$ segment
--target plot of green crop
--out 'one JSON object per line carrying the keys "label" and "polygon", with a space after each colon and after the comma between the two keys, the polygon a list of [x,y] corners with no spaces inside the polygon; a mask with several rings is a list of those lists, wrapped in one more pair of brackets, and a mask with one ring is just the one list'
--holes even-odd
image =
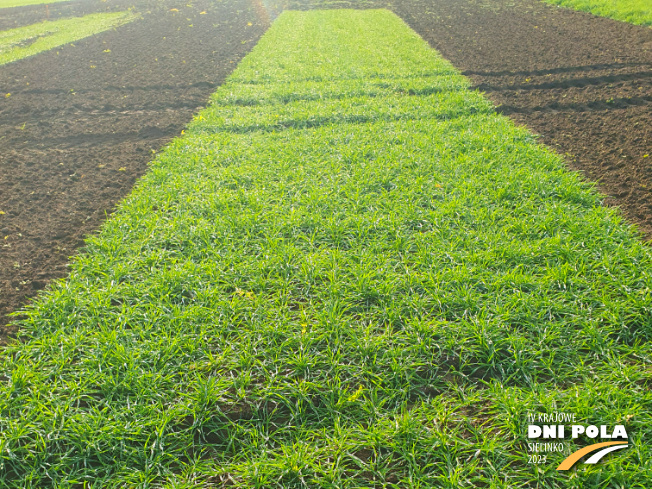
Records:
{"label": "plot of green crop", "polygon": [[49,21],[0,32],[0,65],[14,61],[93,35],[135,20],[137,15],[129,11],[122,12],[91,14],[83,17],[69,18],[53,21]]}
{"label": "plot of green crop", "polygon": [[0,9],[5,8],[22,6],[44,4],[48,4],[57,3],[65,1],[70,1],[68,0],[0,0]]}
{"label": "plot of green crop", "polygon": [[[0,487],[18,487],[467,488],[567,488],[652,487],[651,422],[652,253],[591,188],[523,128],[496,114],[488,101],[397,17],[387,11],[284,12],[185,132],[165,149],[128,199],[73,261],[70,278],[56,283],[27,311],[22,342],[5,349],[0,366]],[[582,423],[626,426],[631,446],[596,465],[583,465],[568,474],[554,470],[567,453],[553,453],[540,465],[528,464],[526,429],[528,413],[573,412]],[[585,439],[569,443],[568,451],[587,444]]]}
{"label": "plot of green crop", "polygon": [[544,0],[550,3],[578,10],[588,12],[600,16],[628,22],[634,24],[652,26],[652,2],[649,0]]}

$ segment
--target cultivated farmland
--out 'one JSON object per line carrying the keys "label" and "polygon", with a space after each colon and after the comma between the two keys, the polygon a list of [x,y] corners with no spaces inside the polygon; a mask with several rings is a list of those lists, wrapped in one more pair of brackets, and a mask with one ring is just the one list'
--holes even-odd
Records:
{"label": "cultivated farmland", "polygon": [[467,75],[497,106],[498,110],[542,136],[544,142],[566,156],[571,167],[582,172],[608,196],[605,203],[620,206],[631,221],[637,223],[647,239],[652,238],[652,175],[650,160],[652,153],[650,114],[652,107],[652,29],[526,0],[516,0],[510,3],[477,1],[439,0],[436,9],[425,2],[400,2],[394,10],[426,40]]}
{"label": "cultivated farmland", "polygon": [[[184,4],[174,11],[175,2],[146,1],[136,3],[134,9],[142,18],[121,27],[3,66],[0,72],[0,163],[3,169],[0,179],[1,212],[0,233],[3,241],[0,256],[0,324],[7,324],[7,315],[52,279],[65,276],[68,259],[87,234],[93,231],[145,170],[152,153],[181,132],[193,113],[204,104],[215,88],[251,48],[269,23],[268,14],[249,2],[194,2],[190,8]],[[49,5],[51,19],[59,19],[58,9],[64,9],[65,15],[88,15],[99,12],[120,12],[132,7],[133,3],[82,1]],[[22,7],[16,15],[22,27],[45,20],[44,6]],[[0,334],[1,344],[6,334]]]}
{"label": "cultivated farmland", "polygon": [[[48,101],[67,100],[56,112],[60,131],[67,130],[65,115],[82,113],[73,127],[82,136],[61,138],[69,155],[82,146],[86,156],[101,157],[92,142],[106,140],[114,166],[109,173],[98,159],[71,174],[51,171],[53,160],[34,158],[20,168],[30,176],[11,183],[15,197],[0,217],[13,226],[47,207],[47,200],[21,213],[39,187],[59,196],[64,181],[72,197],[49,197],[70,204],[81,194],[90,203],[100,186],[117,180],[113,193],[94,207],[99,213],[74,236],[79,240],[100,222],[99,211],[128,193],[136,176],[144,176],[71,263],[23,313],[20,338],[2,349],[0,387],[0,483],[7,487],[544,487],[555,488],[650,487],[649,446],[651,414],[652,252],[618,209],[604,205],[604,198],[584,176],[568,169],[592,155],[579,145],[596,112],[606,120],[648,121],[649,79],[644,76],[646,29],[533,3],[405,3],[391,7],[432,45],[440,44],[444,58],[389,10],[284,11],[259,41],[276,13],[260,4],[207,3],[186,8],[150,1],[140,20],[72,46],[9,64],[17,89],[4,99],[7,107],[22,94],[20,110],[30,109],[36,77],[20,79],[26,67],[46,66],[68,83],[56,60],[64,53],[83,80],[69,94],[55,91]],[[582,465],[569,473],[554,470],[568,453],[548,453],[546,463],[530,463],[526,439],[528,413],[570,412],[589,424],[621,424],[628,430],[630,447],[595,465]],[[487,41],[505,24],[515,31],[560,28],[564,17],[612,27],[608,57],[631,41],[638,61],[606,67],[594,46],[573,51],[570,88],[560,52],[526,65],[538,43],[513,41],[499,70],[498,46],[477,43],[481,24]],[[152,75],[156,102],[166,107],[198,86],[162,81],[184,75],[185,56],[157,73],[157,62],[117,42],[130,31],[136,41],[147,26],[163,40],[177,31],[174,44],[161,43],[168,52],[194,40],[182,54],[195,57],[188,73],[200,79],[194,106],[176,110],[169,133],[137,132],[143,166],[128,170],[130,127],[143,119],[154,126],[164,112],[138,92]],[[571,151],[566,157],[542,145],[527,127],[544,112],[566,120],[574,110],[584,115],[587,126],[565,125]],[[19,132],[46,122],[49,106],[37,103],[35,117],[3,133],[16,155],[30,154]],[[148,62],[130,87],[113,79],[98,95],[82,87],[96,72],[130,81],[127,59]],[[613,89],[644,94],[601,110],[586,99]],[[5,249],[19,258],[29,253],[24,242],[47,251],[34,231],[31,240],[7,239]],[[649,147],[646,130],[637,123],[627,129],[636,138],[627,151]],[[218,23],[216,14],[196,38],[190,33],[212,8],[229,18]],[[541,99],[577,97],[573,103],[539,111]],[[52,137],[38,146],[39,154],[63,154]],[[217,31],[227,51],[201,49]],[[576,82],[575,72],[603,70],[597,80]],[[559,134],[541,122],[544,141],[555,142]],[[609,154],[610,141],[592,154],[603,163]],[[635,174],[636,165],[618,160],[622,172]],[[124,130],[116,140],[107,136],[118,122]],[[546,25],[540,22],[551,12],[561,12]],[[93,111],[73,102],[80,94]],[[41,228],[51,230],[57,221],[47,218]],[[50,263],[66,264],[63,252]],[[621,135],[614,122],[605,130]]]}
{"label": "cultivated farmland", "polygon": [[550,3],[599,15],[636,24],[652,26],[652,10],[647,0],[545,0]]}
{"label": "cultivated farmland", "polygon": [[0,0],[0,9],[5,8],[18,7],[41,4],[48,4],[60,2],[69,0]]}
{"label": "cultivated farmland", "polygon": [[[8,30],[0,33],[0,65],[16,61],[23,58],[70,43],[119,26],[134,20],[136,15],[128,11],[123,12],[91,14],[87,16],[43,22],[31,25]],[[12,96],[8,91],[4,97]]]}

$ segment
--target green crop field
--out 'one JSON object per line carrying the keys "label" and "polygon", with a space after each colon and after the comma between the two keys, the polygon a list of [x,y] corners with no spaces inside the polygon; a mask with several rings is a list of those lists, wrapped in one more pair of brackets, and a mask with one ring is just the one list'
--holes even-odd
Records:
{"label": "green crop field", "polygon": [[88,37],[135,20],[139,16],[131,11],[91,14],[81,17],[69,18],[53,21],[49,21],[4,31],[0,31],[0,65],[15,61],[83,38]]}
{"label": "green crop field", "polygon": [[56,3],[61,2],[68,1],[70,0],[0,0],[0,9],[5,8],[23,6],[31,5],[48,4]]}
{"label": "green crop field", "polygon": [[550,3],[587,12],[600,16],[607,17],[640,25],[652,26],[652,2],[649,0],[544,0]]}
{"label": "green crop field", "polygon": [[[70,275],[38,298],[21,323],[23,341],[3,350],[0,368],[0,487],[77,487],[408,488],[610,488],[652,487],[651,420],[652,252],[595,191],[525,129],[496,114],[491,103],[396,16],[385,10],[284,12],[180,138],[170,143],[129,197],[73,261]],[[567,453],[549,454],[546,464],[528,464],[527,414],[570,412],[589,424],[624,424],[631,446],[594,465],[564,473],[554,470]]]}

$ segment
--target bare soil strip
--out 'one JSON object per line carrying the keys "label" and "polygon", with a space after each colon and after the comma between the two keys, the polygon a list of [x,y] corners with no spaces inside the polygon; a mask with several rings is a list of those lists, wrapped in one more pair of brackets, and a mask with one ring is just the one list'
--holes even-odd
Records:
{"label": "bare soil strip", "polygon": [[398,0],[392,7],[408,24],[466,75],[499,106],[499,110],[541,135],[544,143],[567,155],[572,167],[583,172],[588,180],[598,182],[600,190],[608,196],[606,204],[620,206],[629,220],[637,224],[647,239],[652,237],[652,29],[552,6],[533,0],[439,0],[435,3]]}
{"label": "bare soil strip", "polygon": [[[85,236],[97,229],[113,206],[129,192],[137,178],[143,174],[155,151],[179,134],[192,115],[249,51],[269,25],[269,16],[259,3],[247,0],[231,0],[222,3],[205,0],[194,1],[191,8],[184,2],[142,0],[134,2],[111,2],[110,10],[124,9],[134,5],[144,18],[122,27],[0,68],[0,212],[0,294],[0,345],[15,331],[6,327],[10,314],[51,280],[66,276],[68,259],[82,243]],[[58,12],[80,15],[106,10],[106,2],[87,1],[49,5],[51,18],[59,18]],[[35,22],[42,5],[15,9],[22,24]],[[5,27],[7,14],[2,11]]]}

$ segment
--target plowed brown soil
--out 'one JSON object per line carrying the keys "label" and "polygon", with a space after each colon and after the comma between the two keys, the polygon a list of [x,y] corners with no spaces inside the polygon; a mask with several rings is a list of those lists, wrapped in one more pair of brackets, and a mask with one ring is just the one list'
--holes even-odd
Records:
{"label": "plowed brown soil", "polygon": [[[69,258],[82,243],[85,236],[96,230],[117,202],[129,192],[137,178],[145,172],[154,152],[182,131],[184,126],[268,27],[270,18],[260,4],[250,0],[176,2],[169,0],[102,1],[84,0],[76,2],[49,5],[49,18],[133,7],[142,14],[142,19],[110,31],[0,67],[0,212],[0,276],[0,344],[16,330],[7,326],[9,313],[17,309],[52,279],[65,276]],[[0,28],[33,23],[45,19],[44,5],[0,10]]]}

